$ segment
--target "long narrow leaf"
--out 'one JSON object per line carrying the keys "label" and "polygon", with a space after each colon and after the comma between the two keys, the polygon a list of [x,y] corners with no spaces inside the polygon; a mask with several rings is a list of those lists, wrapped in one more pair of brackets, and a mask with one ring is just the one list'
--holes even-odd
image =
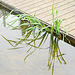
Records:
{"label": "long narrow leaf", "polygon": [[7,16],[3,22],[9,17],[14,10],[12,10]]}
{"label": "long narrow leaf", "polygon": [[35,51],[35,50],[31,52],[24,58],[24,63],[25,61],[28,57],[28,56],[32,55]]}
{"label": "long narrow leaf", "polygon": [[2,35],[1,35],[10,45],[14,47],[14,45],[10,42],[11,41],[7,39]]}
{"label": "long narrow leaf", "polygon": [[45,37],[47,33],[46,31],[38,47],[40,47],[42,43],[43,42]]}

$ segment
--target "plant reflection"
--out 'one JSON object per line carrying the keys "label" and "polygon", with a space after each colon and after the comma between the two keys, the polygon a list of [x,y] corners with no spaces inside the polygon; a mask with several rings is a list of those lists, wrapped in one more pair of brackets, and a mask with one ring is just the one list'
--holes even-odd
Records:
{"label": "plant reflection", "polygon": [[2,9],[1,5],[0,8],[0,18],[3,18],[4,23],[3,21],[4,27],[6,27],[6,22],[4,21],[6,17],[8,14],[8,12],[6,10]]}
{"label": "plant reflection", "polygon": [[[38,31],[35,27],[34,30],[29,30],[26,32],[24,33],[23,31],[25,30],[23,28],[27,29],[25,28],[27,28],[27,26],[25,27],[21,27],[23,37],[18,40],[20,41],[15,41],[6,39],[4,36],[2,36],[5,40],[9,42],[11,46],[15,47],[13,48],[12,49],[12,50],[21,48],[23,47],[17,47],[20,43],[21,45],[25,46],[23,45],[30,46],[30,48],[26,51],[30,53],[25,57],[24,62],[25,62],[28,57],[29,56],[34,53],[37,49],[41,49],[40,50],[45,48],[42,47],[44,43],[46,43],[47,38],[49,40],[48,44],[49,42],[49,47],[48,47],[44,49],[49,49],[49,53],[47,54],[49,54],[48,61],[48,70],[52,69],[50,70],[52,70],[52,75],[53,75],[54,69],[54,64],[56,59],[58,59],[59,63],[63,64],[61,63],[66,64],[66,62],[64,58],[63,59],[63,55],[64,55],[66,54],[62,54],[60,48],[59,47],[59,43],[58,45],[59,40],[58,37],[56,37],[52,35],[46,31],[42,31],[38,32]],[[29,51],[33,48],[34,48],[33,51]],[[39,44],[37,44],[37,42],[39,39]],[[49,39],[50,37],[50,41]]]}
{"label": "plant reflection", "polygon": [[56,57],[61,64],[64,63],[62,64],[66,64],[66,62],[64,58],[63,59],[63,55],[64,55],[66,54],[62,54],[58,44],[59,39],[57,38],[59,37],[56,37],[52,35],[51,34],[50,40],[50,44],[49,53],[48,66],[49,68],[47,69],[51,69],[52,66],[52,75],[53,75],[54,69],[54,65]]}

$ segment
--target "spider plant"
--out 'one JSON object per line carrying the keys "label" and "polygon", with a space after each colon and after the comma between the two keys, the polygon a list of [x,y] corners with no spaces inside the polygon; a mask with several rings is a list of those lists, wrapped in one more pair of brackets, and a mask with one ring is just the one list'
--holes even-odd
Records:
{"label": "spider plant", "polygon": [[56,17],[55,15],[54,11],[55,12],[54,0],[53,0],[52,11],[52,15],[53,17],[51,25],[51,33],[52,35],[55,29],[57,35],[60,35],[60,30],[61,24],[64,20],[65,19],[60,20],[59,18],[58,20],[58,10],[56,10]]}
{"label": "spider plant", "polygon": [[[63,55],[64,55],[66,54],[62,54],[58,44],[59,40],[58,37],[56,37],[52,35],[45,31],[46,32],[41,32],[40,34],[40,32],[36,34],[39,36],[36,37],[33,35],[33,38],[25,38],[27,37],[21,38],[23,39],[19,41],[19,42],[11,40],[9,40],[3,36],[2,36],[7,42],[8,40],[8,43],[14,48],[9,49],[12,50],[19,49],[23,47],[28,46],[29,47],[30,45],[30,47],[27,51],[28,54],[27,55],[26,57],[25,55],[24,62],[26,62],[26,59],[31,55],[38,49],[42,50],[45,49],[49,49],[49,53],[47,54],[49,54],[48,61],[48,70],[52,69],[50,70],[52,70],[52,75],[53,75],[54,71],[54,64],[57,58],[60,64],[63,64],[61,63],[66,64],[66,62],[64,58],[63,59]],[[45,48],[41,47],[46,43],[48,42],[49,44],[49,46],[47,47],[43,47]],[[28,35],[28,37],[31,37],[31,33],[33,34],[33,30],[32,33],[31,31],[29,36],[27,33],[26,36]],[[19,45],[20,43],[21,47],[17,47],[17,45]],[[37,44],[37,42],[39,39],[39,44]],[[47,40],[46,42],[47,38],[49,41],[49,43]],[[25,44],[22,43],[25,42]],[[33,49],[32,50],[32,51],[29,50]],[[50,38],[50,40],[48,39]],[[35,29],[35,31],[36,31],[36,30]],[[48,38],[48,37],[49,37],[49,38]]]}
{"label": "spider plant", "polygon": [[[43,23],[38,20],[35,16],[35,15],[32,17],[27,14],[20,14],[16,15],[18,18],[10,22],[9,21],[10,25],[8,26],[9,27],[7,28],[12,27],[12,29],[16,29],[20,27],[22,30],[22,37],[18,39],[20,40],[18,41],[14,41],[6,39],[3,35],[2,37],[11,44],[14,48],[12,49],[18,49],[17,45],[18,46],[20,43],[21,45],[23,41],[24,43],[25,41],[26,45],[30,45],[30,47],[28,51],[26,52],[29,52],[32,48],[36,48],[26,56],[24,60],[25,61],[27,57],[31,55],[32,53],[36,51],[36,49],[43,49],[41,47],[46,41],[49,34],[47,33],[50,32],[51,32],[50,40],[49,53],[48,66],[50,70],[52,65],[52,75],[53,75],[54,69],[54,63],[56,56],[58,60],[61,64],[63,60],[64,64],[66,64],[66,62],[63,57],[64,54],[61,54],[61,53],[58,43],[59,39],[55,37],[54,39],[53,33],[55,29],[57,35],[60,35],[60,29],[59,31],[60,26],[64,19],[63,20],[59,20],[57,16],[58,15],[58,11],[56,9],[56,16],[55,18],[54,11],[55,11],[54,4],[54,0],[53,0],[52,11],[52,15],[53,17],[52,22],[50,27],[52,28],[50,30],[49,26],[47,26]],[[14,23],[18,21],[18,20],[22,20],[21,21],[20,25],[14,26],[13,25]],[[39,44],[37,47],[36,43],[36,40],[40,40]],[[6,20],[13,11],[13,9],[8,15],[5,20]],[[12,43],[12,42],[15,44],[14,46]],[[44,33],[41,35],[39,34]],[[45,30],[45,32],[42,31]],[[21,48],[20,46],[19,48]]]}

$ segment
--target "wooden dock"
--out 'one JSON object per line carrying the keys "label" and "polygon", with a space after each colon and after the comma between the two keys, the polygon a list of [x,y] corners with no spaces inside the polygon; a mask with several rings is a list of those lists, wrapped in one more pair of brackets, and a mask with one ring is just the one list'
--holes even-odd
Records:
{"label": "wooden dock", "polygon": [[[51,15],[52,11],[52,0],[2,0],[3,2],[11,6],[13,6],[13,7],[18,9],[22,11],[23,12],[25,12],[31,15],[35,15],[33,14],[36,13],[36,17],[39,19],[40,19],[45,22],[51,24],[52,20],[52,13]],[[55,4],[56,9],[54,10],[58,10],[58,18],[61,19],[65,19],[65,20],[61,25],[62,27],[60,29],[64,30],[63,29],[63,26],[65,28],[68,33],[72,35],[72,39],[73,37],[75,40],[75,0],[55,0],[54,4]]]}

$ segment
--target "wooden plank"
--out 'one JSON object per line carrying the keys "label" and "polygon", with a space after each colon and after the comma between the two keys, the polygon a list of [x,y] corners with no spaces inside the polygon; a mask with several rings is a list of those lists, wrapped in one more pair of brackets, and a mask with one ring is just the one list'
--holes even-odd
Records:
{"label": "wooden plank", "polygon": [[75,29],[75,22],[71,24],[68,25],[70,26],[66,26],[65,29],[67,32],[70,32]]}
{"label": "wooden plank", "polygon": [[[74,6],[60,11],[58,13],[59,17],[60,16],[69,12],[75,9]],[[51,12],[49,11],[50,12],[43,13],[40,15],[35,16],[39,18],[40,16],[41,20],[43,18],[45,18],[52,15],[52,12],[51,14],[52,10]]]}
{"label": "wooden plank", "polygon": [[71,31],[68,33],[72,35],[75,37],[74,34],[75,36],[75,29]]}
{"label": "wooden plank", "polygon": [[66,26],[64,26],[60,29],[64,30],[65,28],[66,32],[70,33],[68,32],[70,32],[75,29],[75,28],[74,24],[75,26],[75,22],[73,22],[69,24]]}
{"label": "wooden plank", "polygon": [[[38,2],[38,0],[36,0],[32,2],[32,0],[29,1],[25,0],[26,1],[21,1],[20,4],[17,0],[18,3],[16,4],[15,2],[15,7],[18,7],[19,5],[19,9],[23,8],[27,6],[29,6]],[[41,2],[40,0],[39,2]],[[21,5],[21,6],[20,7],[20,5]]]}
{"label": "wooden plank", "polygon": [[[37,3],[33,5],[27,6],[29,7],[24,8],[25,10],[34,9],[42,7],[46,5],[52,6],[52,0],[50,1],[51,0],[47,1],[42,1],[39,3]],[[55,1],[55,4],[59,2],[64,1],[62,0],[58,1]]]}
{"label": "wooden plank", "polygon": [[[29,13],[33,13],[45,8],[52,6],[52,2],[50,3],[45,4],[45,3],[37,7],[35,7],[29,10],[26,11]],[[56,1],[54,2],[56,3],[61,2],[58,0]],[[61,0],[61,1],[62,1],[63,0]]]}
{"label": "wooden plank", "polygon": [[[67,8],[73,6],[71,5],[75,4],[73,0],[72,2],[68,3],[63,2],[65,3],[63,5],[62,2],[60,6],[58,2],[59,7],[58,5],[56,9],[59,11]],[[36,15],[41,15],[42,13],[51,12],[52,8],[52,4],[51,6],[45,8],[38,11],[36,11]],[[56,5],[57,5],[57,4],[56,3]]]}
{"label": "wooden plank", "polygon": [[[36,16],[37,18],[42,20],[50,24],[52,21],[52,13],[51,15],[52,9],[52,0],[1,0],[8,4],[15,7],[15,8],[19,9],[24,12],[31,14],[29,15],[34,15],[35,11],[36,12]],[[58,10],[58,18],[61,19],[65,19],[63,18],[67,19],[60,25],[63,26],[64,24],[64,28],[71,34],[75,36],[75,1],[73,0],[55,0],[54,5],[55,3],[56,9],[54,10]],[[63,28],[61,27],[60,27],[61,29]]]}
{"label": "wooden plank", "polygon": [[67,19],[64,21],[63,22],[61,25],[62,27],[64,24],[64,27],[71,25],[71,23],[75,22],[75,16],[74,16],[72,17],[71,17]]}
{"label": "wooden plank", "polygon": [[[44,4],[43,5],[34,8],[30,10],[27,10],[28,13],[33,13],[45,8],[52,8],[52,3]],[[62,0],[60,1],[58,0],[58,1],[55,1],[55,6],[58,5],[58,8],[59,6],[68,3],[66,0],[64,0],[63,1]],[[70,3],[71,1],[69,1]],[[51,12],[51,9],[50,9]],[[58,4],[58,3],[60,3]],[[59,4],[61,4],[59,5]]]}
{"label": "wooden plank", "polygon": [[[68,5],[60,6],[57,8],[56,8],[58,11],[58,15],[63,12],[68,10],[69,11],[74,8],[75,10],[74,6],[73,6],[69,4]],[[43,12],[45,11],[43,11],[39,14],[36,12],[38,15],[35,15],[39,17],[42,16],[43,19],[44,17],[52,15],[52,11],[48,10],[48,11]],[[74,2],[71,2],[71,4],[75,4]],[[51,7],[51,9],[52,9],[52,8]],[[46,10],[47,10],[47,9],[46,8]]]}
{"label": "wooden plank", "polygon": [[[26,3],[24,2],[23,1],[21,8],[20,5],[19,7],[20,3],[17,5],[15,6],[18,7],[21,9],[23,8],[26,10],[27,8],[31,9],[29,8],[33,6],[34,7],[38,4],[43,4],[45,1],[43,2],[39,0],[40,1],[36,0],[35,1]],[[47,2],[48,1],[46,1],[46,2]],[[25,7],[26,8],[24,8],[24,7]]]}
{"label": "wooden plank", "polygon": [[[66,19],[71,17],[74,16],[75,10],[74,9],[66,13],[61,13],[63,14],[57,17],[60,19]],[[48,16],[42,19],[48,23],[50,23],[52,21],[52,17],[50,16]]]}
{"label": "wooden plank", "polygon": [[27,2],[33,1],[31,0],[6,0],[5,2],[9,4],[15,4],[26,1]]}

